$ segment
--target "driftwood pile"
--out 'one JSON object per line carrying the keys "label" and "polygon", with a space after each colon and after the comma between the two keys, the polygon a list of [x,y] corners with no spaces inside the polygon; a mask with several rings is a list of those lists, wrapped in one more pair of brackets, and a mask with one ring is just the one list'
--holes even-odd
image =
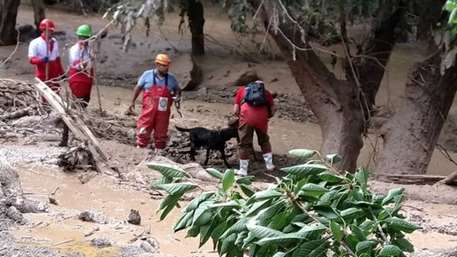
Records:
{"label": "driftwood pile", "polygon": [[2,79],[0,82],[0,121],[6,121],[12,119],[16,119],[24,116],[31,115],[35,115],[39,113],[38,111],[39,104],[37,99],[40,99],[36,91],[30,85]]}

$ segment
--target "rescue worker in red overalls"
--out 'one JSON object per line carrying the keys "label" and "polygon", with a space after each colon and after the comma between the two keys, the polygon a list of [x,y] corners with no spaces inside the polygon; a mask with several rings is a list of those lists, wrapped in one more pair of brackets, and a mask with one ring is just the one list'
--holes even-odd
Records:
{"label": "rescue worker in red overalls", "polygon": [[[90,25],[85,24],[78,27],[75,34],[78,36],[78,42],[71,47],[69,51],[69,86],[73,96],[75,97],[77,103],[84,109],[88,106],[90,100],[94,71],[91,63],[89,43],[88,39],[92,36],[92,29]],[[64,125],[62,137],[59,146],[67,146],[69,137],[69,127]]]}
{"label": "rescue worker in red overalls", "polygon": [[71,47],[69,51],[69,62],[70,66],[69,73],[69,86],[73,95],[77,100],[81,106],[85,109],[89,103],[90,99],[94,72],[91,60],[89,43],[88,39],[92,36],[92,29],[90,25],[84,24],[77,28],[76,33],[78,37],[78,42]]}
{"label": "rescue worker in red overalls", "polygon": [[127,112],[134,113],[135,102],[141,91],[143,94],[142,111],[137,121],[137,148],[144,148],[148,146],[152,132],[153,134],[155,149],[155,154],[160,155],[166,146],[168,138],[168,128],[170,117],[171,107],[174,100],[179,107],[181,91],[176,77],[172,74],[168,73],[170,62],[168,55],[164,54],[158,54],[155,59],[155,69],[145,71],[139,79],[137,85],[134,90],[132,102]]}
{"label": "rescue worker in red overalls", "polygon": [[50,88],[57,92],[60,92],[60,85],[55,81],[48,81],[50,80],[54,80],[58,77],[64,74],[64,72],[60,58],[58,42],[52,35],[55,30],[55,25],[53,21],[49,19],[44,19],[39,23],[39,28],[41,33],[40,37],[35,39],[30,42],[28,52],[28,57],[31,64],[35,65],[35,76],[46,83]]}

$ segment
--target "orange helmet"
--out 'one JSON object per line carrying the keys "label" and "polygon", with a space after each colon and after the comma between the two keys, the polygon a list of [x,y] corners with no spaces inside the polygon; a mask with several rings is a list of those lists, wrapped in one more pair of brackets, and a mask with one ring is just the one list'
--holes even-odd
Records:
{"label": "orange helmet", "polygon": [[169,56],[166,54],[158,54],[155,59],[155,63],[158,64],[160,64],[168,66],[171,62]]}
{"label": "orange helmet", "polygon": [[53,32],[55,29],[55,25],[53,21],[49,19],[44,19],[40,22],[39,27],[40,31],[45,31],[47,29]]}

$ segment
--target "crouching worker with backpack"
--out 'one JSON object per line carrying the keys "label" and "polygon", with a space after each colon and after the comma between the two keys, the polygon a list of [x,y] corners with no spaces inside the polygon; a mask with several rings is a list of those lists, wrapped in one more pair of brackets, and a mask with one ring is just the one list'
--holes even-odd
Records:
{"label": "crouching worker with backpack", "polygon": [[267,170],[270,171],[274,169],[271,146],[268,134],[268,124],[269,118],[273,116],[275,109],[272,95],[269,91],[265,89],[263,81],[256,81],[241,87],[236,93],[234,105],[234,111],[237,116],[239,116],[239,149],[240,167],[236,175],[246,176],[248,171],[249,161],[249,155],[252,149],[253,137],[254,132],[256,133],[263,155]]}

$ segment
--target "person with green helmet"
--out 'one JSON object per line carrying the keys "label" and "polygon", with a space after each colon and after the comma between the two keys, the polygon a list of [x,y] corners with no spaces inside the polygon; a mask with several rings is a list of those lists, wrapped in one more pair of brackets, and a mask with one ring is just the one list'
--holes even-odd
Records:
{"label": "person with green helmet", "polygon": [[[78,38],[78,42],[71,47],[69,51],[69,86],[73,95],[77,100],[84,110],[89,103],[93,81],[94,71],[91,61],[89,39],[92,35],[92,30],[91,26],[87,24],[83,24],[78,27],[75,34]],[[67,145],[68,139],[68,128],[64,128],[64,131],[62,137],[61,145]]]}

